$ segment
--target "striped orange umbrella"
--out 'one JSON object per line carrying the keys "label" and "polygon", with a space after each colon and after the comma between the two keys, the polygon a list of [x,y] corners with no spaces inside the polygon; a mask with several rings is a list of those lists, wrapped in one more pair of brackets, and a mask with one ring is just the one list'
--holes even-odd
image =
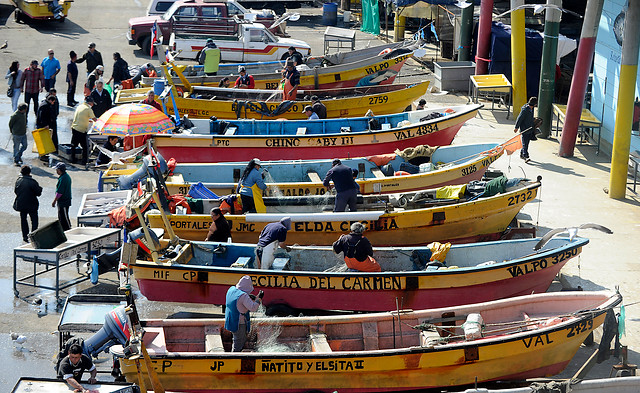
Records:
{"label": "striped orange umbrella", "polygon": [[106,135],[129,136],[163,133],[174,129],[175,125],[164,113],[149,105],[137,103],[131,103],[114,107],[103,114],[100,117],[93,125],[92,130],[98,133]]}

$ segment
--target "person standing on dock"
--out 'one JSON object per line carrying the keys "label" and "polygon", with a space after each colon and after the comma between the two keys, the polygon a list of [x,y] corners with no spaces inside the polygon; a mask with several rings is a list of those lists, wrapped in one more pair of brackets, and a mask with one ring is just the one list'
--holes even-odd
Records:
{"label": "person standing on dock", "polygon": [[9,130],[12,136],[13,144],[13,155],[14,163],[17,167],[22,165],[22,155],[27,146],[27,138],[26,134],[27,126],[27,121],[28,103],[20,103],[15,111],[11,116],[9,120]]}
{"label": "person standing on dock", "polygon": [[54,57],[54,50],[49,48],[48,53],[48,57],[46,57],[42,60],[41,65],[43,71],[44,77],[44,87],[47,92],[49,92],[51,88],[55,88],[56,77],[62,68],[58,59]]}
{"label": "person standing on dock", "polygon": [[258,158],[254,158],[249,162],[245,168],[238,184],[237,191],[240,194],[244,213],[257,213],[255,200],[260,195],[255,195],[261,191],[260,190],[264,191],[267,187],[263,179],[263,175],[258,171],[261,167],[261,162]]}
{"label": "person standing on dock", "polygon": [[71,178],[67,172],[65,163],[60,162],[54,166],[59,177],[57,182],[54,199],[52,203],[52,207],[58,206],[58,219],[60,222],[64,231],[71,229],[71,224],[69,216],[69,207],[71,206],[72,196],[72,182]]}
{"label": "person standing on dock", "polygon": [[264,270],[268,270],[271,266],[275,258],[275,251],[279,246],[287,251],[291,250],[284,242],[286,241],[287,233],[291,228],[291,217],[283,217],[280,221],[267,224],[263,229],[260,234],[256,249],[256,261],[260,269]]}
{"label": "person standing on dock", "polygon": [[344,212],[348,204],[350,212],[357,212],[357,196],[359,187],[354,179],[352,169],[345,165],[338,159],[334,159],[332,163],[332,167],[327,173],[323,182],[323,184],[327,189],[331,190],[332,186],[330,182],[333,181],[333,187],[335,188],[336,192],[334,208],[334,212]]}
{"label": "person standing on dock", "polygon": [[365,227],[361,222],[355,222],[350,226],[351,232],[347,235],[343,234],[337,241],[333,243],[333,249],[336,254],[344,252],[344,260],[348,268],[363,272],[381,272],[381,267],[373,257],[373,250],[370,242],[363,234]]}
{"label": "person standing on dock", "polygon": [[204,241],[222,242],[226,242],[231,239],[231,229],[228,222],[225,218],[220,208],[216,207],[217,208],[212,208],[210,214],[211,214],[212,222],[207,235]]}
{"label": "person standing on dock", "polygon": [[74,344],[69,348],[68,355],[61,360],[58,369],[58,377],[65,380],[70,387],[76,392],[85,393],[89,393],[90,389],[85,389],[80,383],[83,374],[86,370],[90,372],[90,377],[87,381],[91,384],[97,383],[97,370],[90,357],[84,354],[80,345]]}
{"label": "person standing on dock", "polygon": [[92,42],[88,44],[88,50],[84,53],[82,57],[76,60],[76,63],[81,63],[86,61],[87,76],[97,68],[97,66],[105,66],[100,52],[96,48],[96,43]]}
{"label": "person standing on dock", "polygon": [[528,103],[523,106],[516,120],[514,132],[516,133],[520,131],[522,140],[522,148],[519,157],[529,163],[530,160],[528,149],[530,141],[534,139],[535,135],[534,124],[534,109],[538,102],[537,97],[531,97],[528,102]]}
{"label": "person standing on dock", "polygon": [[25,164],[21,169],[21,175],[16,181],[14,189],[16,196],[13,206],[14,209],[20,213],[21,229],[24,242],[28,242],[29,227],[27,217],[30,217],[32,227],[31,230],[34,231],[38,228],[38,212],[39,204],[38,197],[41,196],[42,188],[35,179],[31,176],[31,167]]}
{"label": "person standing on dock", "polygon": [[247,334],[250,330],[250,312],[256,312],[261,303],[265,292],[262,291],[256,296],[250,294],[254,289],[250,276],[244,275],[235,286],[231,286],[227,291],[225,305],[225,328],[233,333],[233,341],[232,352],[241,352],[246,342]]}

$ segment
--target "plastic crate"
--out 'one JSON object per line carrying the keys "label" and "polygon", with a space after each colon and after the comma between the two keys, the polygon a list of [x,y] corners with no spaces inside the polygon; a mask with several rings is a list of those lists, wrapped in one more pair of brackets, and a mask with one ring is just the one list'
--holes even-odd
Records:
{"label": "plastic crate", "polygon": [[197,199],[218,199],[218,196],[203,185],[202,182],[200,182],[191,185],[187,195]]}
{"label": "plastic crate", "polygon": [[67,241],[67,238],[59,221],[57,220],[37,229],[29,234],[30,241],[34,248],[39,249],[52,249]]}
{"label": "plastic crate", "polygon": [[38,128],[40,129],[33,130],[32,133],[37,152],[41,156],[51,153],[55,152],[55,147],[53,143],[50,131],[48,128]]}

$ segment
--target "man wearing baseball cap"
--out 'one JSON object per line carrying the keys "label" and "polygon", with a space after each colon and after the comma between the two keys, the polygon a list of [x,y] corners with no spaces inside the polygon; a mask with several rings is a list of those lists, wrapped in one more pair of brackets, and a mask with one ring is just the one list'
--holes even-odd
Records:
{"label": "man wearing baseball cap", "polygon": [[96,50],[96,44],[93,42],[89,43],[87,52],[80,58],[76,60],[76,63],[81,63],[86,61],[87,71],[87,75],[93,71],[99,65],[103,66],[104,65],[102,57],[100,52]]}
{"label": "man wearing baseball cap", "polygon": [[[31,100],[33,100],[34,106],[34,112],[36,115],[39,107],[39,92],[42,92],[44,88],[44,75],[42,69],[38,67],[38,60],[32,60],[29,67],[24,70],[21,85],[24,96],[25,103],[28,105]],[[28,114],[28,107],[27,112]]]}
{"label": "man wearing baseball cap", "polygon": [[88,157],[87,132],[91,121],[95,121],[97,120],[92,109],[94,102],[93,98],[91,96],[87,96],[84,102],[76,108],[72,124],[71,153],[71,162],[76,164],[75,151],[79,144],[82,148],[82,164],[86,166]]}
{"label": "man wearing baseball cap", "polygon": [[58,206],[58,218],[64,231],[71,229],[71,225],[68,210],[71,205],[72,195],[72,182],[71,178],[67,172],[66,164],[60,162],[54,167],[59,177],[57,182],[54,199],[52,203],[52,207]]}

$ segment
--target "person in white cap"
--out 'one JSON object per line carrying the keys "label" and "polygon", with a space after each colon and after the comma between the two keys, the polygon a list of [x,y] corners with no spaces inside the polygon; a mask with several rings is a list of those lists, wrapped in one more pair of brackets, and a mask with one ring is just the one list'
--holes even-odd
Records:
{"label": "person in white cap", "polygon": [[225,303],[225,329],[233,332],[233,341],[232,352],[241,352],[246,342],[247,334],[250,330],[250,312],[256,312],[264,295],[264,291],[260,291],[257,296],[251,295],[251,293],[254,289],[250,276],[244,275],[235,286],[231,286],[227,291]]}
{"label": "person in white cap", "polygon": [[246,71],[246,67],[242,65],[238,67],[239,76],[236,81],[234,85],[235,88],[246,89],[255,89],[255,82],[253,76],[249,75]]}
{"label": "person in white cap", "polygon": [[244,213],[255,213],[257,212],[254,200],[255,196],[252,188],[255,184],[260,190],[264,191],[267,187],[263,179],[263,174],[260,173],[261,163],[258,158],[254,158],[246,166],[241,177],[236,191],[240,194]]}
{"label": "person in white cap", "polygon": [[103,66],[104,64],[101,54],[96,48],[96,43],[92,42],[88,44],[88,49],[86,53],[84,53],[82,57],[76,60],[76,63],[81,63],[86,61],[87,75],[91,73],[98,65]]}
{"label": "person in white cap", "polygon": [[283,217],[280,221],[267,224],[261,232],[256,249],[256,261],[260,269],[267,270],[271,267],[275,257],[274,255],[277,248],[280,247],[290,252],[290,248],[284,243],[286,241],[287,233],[291,228],[291,217]]}
{"label": "person in white cap", "polygon": [[100,77],[96,82],[95,89],[92,91],[91,96],[93,99],[95,104],[93,108],[93,111],[96,117],[99,117],[113,106],[111,96],[108,91],[104,87],[104,80]]}
{"label": "person in white cap", "polygon": [[104,68],[102,65],[98,65],[88,76],[88,79],[86,85],[89,91],[87,95],[91,93],[95,87],[96,81],[102,77],[104,73]]}

